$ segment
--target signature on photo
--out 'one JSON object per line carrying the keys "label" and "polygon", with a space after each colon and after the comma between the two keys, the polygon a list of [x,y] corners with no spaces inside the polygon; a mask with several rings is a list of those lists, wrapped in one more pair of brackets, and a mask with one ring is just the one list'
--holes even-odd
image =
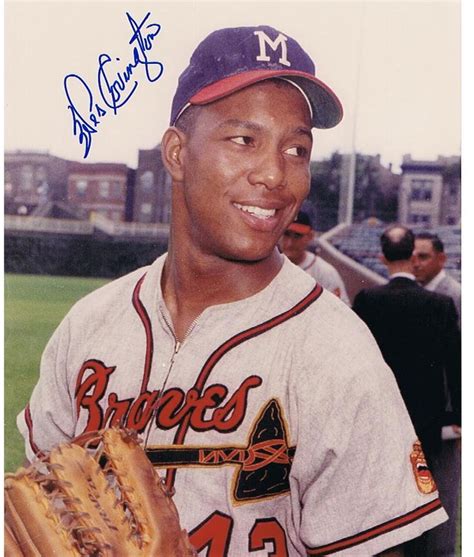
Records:
{"label": "signature on photo", "polygon": [[149,60],[147,54],[152,48],[155,40],[162,27],[157,23],[149,23],[150,11],[138,24],[127,11],[125,12],[133,32],[128,44],[133,46],[130,61],[124,65],[120,58],[104,53],[98,55],[97,86],[98,95],[94,96],[92,90],[84,79],[79,75],[72,73],[65,76],[63,84],[73,122],[73,133],[84,148],[84,158],[88,157],[92,144],[92,135],[97,132],[102,119],[110,112],[117,116],[117,111],[128,102],[135,92],[139,84],[136,72],[137,67],[142,66],[148,82],[155,82],[162,76],[164,68],[162,62]]}

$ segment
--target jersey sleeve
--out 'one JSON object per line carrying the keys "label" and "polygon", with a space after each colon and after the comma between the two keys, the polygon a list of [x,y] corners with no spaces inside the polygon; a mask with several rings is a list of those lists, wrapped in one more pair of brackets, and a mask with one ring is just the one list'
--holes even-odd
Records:
{"label": "jersey sleeve", "polygon": [[17,426],[25,441],[25,453],[29,461],[34,460],[35,456],[41,456],[42,452],[50,449],[56,444],[70,440],[74,435],[75,410],[73,397],[74,393],[70,392],[69,383],[67,379],[67,357],[69,344],[69,322],[67,316],[56,330],[50,339],[42,355],[39,379],[26,406],[17,418]]}
{"label": "jersey sleeve", "polygon": [[326,265],[322,270],[327,282],[329,288],[331,292],[336,293],[341,300],[348,305],[350,305],[350,301],[345,287],[344,282],[340,274],[335,267],[331,266],[325,261]]}
{"label": "jersey sleeve", "polygon": [[312,371],[308,368],[306,380],[299,380],[298,439],[291,474],[301,502],[300,536],[308,555],[337,555],[352,556],[374,555],[416,537],[447,519],[419,443],[392,373],[383,360],[374,340],[366,333],[360,339],[355,326],[355,334],[342,343],[333,355],[321,353],[322,361],[315,363]]}
{"label": "jersey sleeve", "polygon": [[350,305],[350,301],[343,281],[341,276],[340,275],[336,269],[336,282],[340,291],[340,299],[348,305]]}

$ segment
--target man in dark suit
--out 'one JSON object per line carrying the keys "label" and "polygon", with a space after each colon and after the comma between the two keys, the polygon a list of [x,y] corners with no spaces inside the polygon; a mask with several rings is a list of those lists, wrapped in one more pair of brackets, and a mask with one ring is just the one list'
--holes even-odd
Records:
{"label": "man in dark suit", "polygon": [[414,273],[417,281],[429,291],[436,292],[447,295],[452,298],[457,310],[459,322],[461,317],[461,284],[446,272],[444,268],[447,260],[443,242],[437,235],[429,232],[419,232],[415,238],[415,246],[413,255]]}
{"label": "man in dark suit", "polygon": [[[389,270],[390,280],[386,285],[365,289],[358,293],[354,301],[353,310],[365,321],[375,338],[386,361],[393,371],[416,431],[422,444],[429,465],[436,469],[436,459],[441,449],[441,431],[445,409],[445,399],[444,376],[446,378],[455,417],[455,423],[460,426],[461,420],[460,383],[461,379],[460,333],[457,321],[457,313],[452,299],[447,296],[428,291],[417,283],[413,274],[412,256],[414,248],[414,235],[409,229],[396,225],[385,230],[381,237],[382,260]],[[418,545],[415,554],[427,554],[422,549],[427,547]],[[411,554],[408,547],[405,554]]]}
{"label": "man in dark suit", "polygon": [[[441,451],[435,458],[432,467],[432,471],[438,478],[437,483],[441,499],[451,520],[432,530],[427,536],[428,542],[428,550],[433,554],[442,554],[449,555],[456,539],[456,518],[458,511],[459,503],[461,472],[461,429],[454,424],[451,403],[447,394],[447,405],[442,436],[443,440]],[[444,269],[447,258],[442,240],[435,234],[428,232],[416,233],[413,257],[415,279],[425,288],[430,291],[446,295],[452,298],[457,310],[459,324],[461,316],[461,284],[448,274]]]}

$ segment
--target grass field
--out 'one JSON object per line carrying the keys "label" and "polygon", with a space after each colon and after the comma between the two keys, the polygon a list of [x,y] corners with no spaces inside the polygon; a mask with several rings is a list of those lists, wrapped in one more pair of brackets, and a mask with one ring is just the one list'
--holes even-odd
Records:
{"label": "grass field", "polygon": [[61,320],[75,301],[108,281],[101,279],[24,275],[7,275],[5,277],[5,292],[4,395],[4,424],[5,448],[4,471],[14,471],[24,461],[24,448],[23,441],[16,427],[16,416],[26,404],[38,377],[41,354],[49,338]]}

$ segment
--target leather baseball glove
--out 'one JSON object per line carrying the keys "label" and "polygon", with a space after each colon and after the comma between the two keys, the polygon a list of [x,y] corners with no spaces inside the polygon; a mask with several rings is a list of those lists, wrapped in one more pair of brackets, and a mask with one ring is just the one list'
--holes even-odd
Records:
{"label": "leather baseball glove", "polygon": [[47,455],[27,467],[5,476],[5,556],[51,556],[66,557],[84,555],[99,557],[185,557],[196,555],[185,531],[180,529],[178,513],[169,493],[144,452],[135,432],[113,428],[84,436],[71,443],[58,445]]}

